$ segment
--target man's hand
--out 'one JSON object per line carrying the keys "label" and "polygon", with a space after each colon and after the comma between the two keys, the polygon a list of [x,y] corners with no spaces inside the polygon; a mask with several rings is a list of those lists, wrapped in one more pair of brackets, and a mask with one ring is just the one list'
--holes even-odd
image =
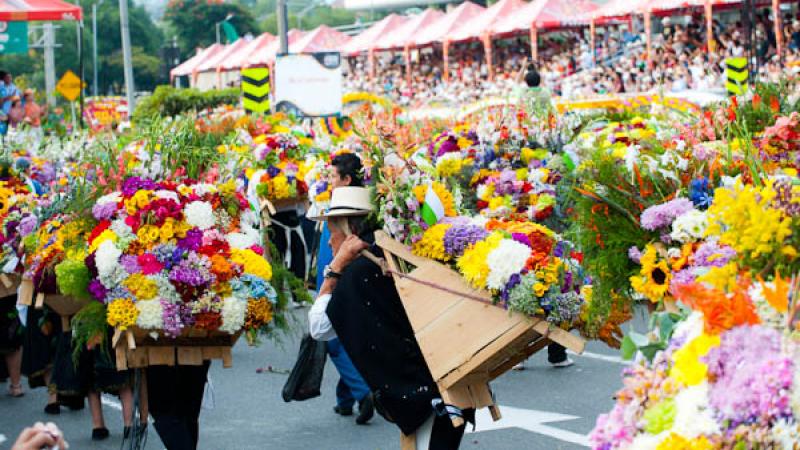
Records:
{"label": "man's hand", "polygon": [[44,424],[38,421],[36,424],[23,430],[11,450],[40,450],[43,448],[65,450],[69,447],[63,437],[62,433],[55,424],[51,423]]}
{"label": "man's hand", "polygon": [[354,235],[349,235],[341,245],[333,260],[330,265],[331,270],[335,272],[340,273],[354,260],[358,257],[360,252],[368,247],[368,244],[364,242]]}

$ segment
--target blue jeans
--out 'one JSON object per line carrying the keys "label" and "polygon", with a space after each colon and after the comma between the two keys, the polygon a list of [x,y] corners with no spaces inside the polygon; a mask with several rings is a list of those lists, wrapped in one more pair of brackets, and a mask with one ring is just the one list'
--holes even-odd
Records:
{"label": "blue jeans", "polygon": [[340,375],[340,379],[337,385],[336,393],[337,397],[337,405],[341,408],[352,408],[356,400],[361,401],[370,393],[370,389],[355,367],[338,339],[334,339],[326,342],[326,348],[331,359]]}
{"label": "blue jeans", "polygon": [[326,223],[324,222],[319,243],[317,259],[317,270],[316,274],[317,278],[317,290],[320,289],[324,280],[324,269],[333,259],[332,249],[329,244],[330,233]]}

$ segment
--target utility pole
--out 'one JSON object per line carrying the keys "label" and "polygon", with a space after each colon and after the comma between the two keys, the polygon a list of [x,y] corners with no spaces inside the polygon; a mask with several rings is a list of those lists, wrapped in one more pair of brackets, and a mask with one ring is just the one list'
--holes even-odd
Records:
{"label": "utility pole", "polygon": [[288,54],[288,18],[286,0],[277,0],[277,12],[278,28],[280,48],[279,54]]}
{"label": "utility pole", "polygon": [[128,15],[128,9],[127,0],[119,0],[120,18],[120,27],[121,31],[125,81],[129,119],[132,115],[135,107],[133,70],[132,63],[132,55],[130,37]]}
{"label": "utility pole", "polygon": [[98,70],[97,63],[98,59],[97,40],[97,3],[92,3],[92,25],[93,47],[93,96],[98,97]]}
{"label": "utility pole", "polygon": [[44,40],[43,38],[45,75],[45,86],[48,106],[55,107],[56,103],[55,92],[56,83],[55,74],[55,61],[54,57],[55,37],[54,28],[52,22],[46,22],[43,26]]}

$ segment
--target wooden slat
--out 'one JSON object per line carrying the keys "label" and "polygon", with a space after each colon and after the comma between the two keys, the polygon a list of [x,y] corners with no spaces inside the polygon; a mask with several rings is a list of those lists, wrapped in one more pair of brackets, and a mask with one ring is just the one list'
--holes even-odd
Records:
{"label": "wooden slat", "polygon": [[197,347],[178,347],[178,363],[182,365],[188,365],[197,366],[202,365],[203,361],[202,352],[201,348]]}
{"label": "wooden slat", "polygon": [[44,306],[45,294],[41,293],[39,293],[36,295],[34,307],[37,309],[42,309]]}
{"label": "wooden slat", "polygon": [[223,364],[223,368],[231,368],[233,364],[232,363],[231,347],[222,347],[221,357],[222,359]]}
{"label": "wooden slat", "polygon": [[115,346],[116,358],[116,367],[118,371],[123,371],[128,369],[128,361],[126,349],[121,345],[119,346]]}
{"label": "wooden slat", "polygon": [[18,296],[18,304],[23,305],[31,306],[33,298],[34,292],[34,286],[32,280],[28,279],[23,279],[21,282],[19,291]]}
{"label": "wooden slat", "polygon": [[553,342],[546,338],[540,338],[539,340],[528,346],[521,352],[511,356],[499,365],[493,368],[490,372],[490,379],[494,379],[512,369],[513,367],[529,358],[529,357]]}
{"label": "wooden slat", "polygon": [[148,348],[144,347],[136,348],[137,349],[128,350],[127,354],[128,360],[128,365],[134,368],[139,368],[146,367],[150,365]]}
{"label": "wooden slat", "polygon": [[174,366],[176,362],[175,359],[175,347],[147,347],[148,353],[149,365],[163,365]]}
{"label": "wooden slat", "polygon": [[[453,405],[463,409],[464,408],[469,408],[473,403],[468,391],[465,389],[453,389],[449,390],[445,390],[441,391],[442,400],[447,404]],[[455,416],[450,418],[453,426],[457,428],[464,425],[464,419],[460,417]]]}
{"label": "wooden slat", "polygon": [[217,359],[222,359],[222,347],[212,347],[208,346],[206,347],[200,347],[202,351],[203,358],[204,360]]}
{"label": "wooden slat", "polygon": [[375,243],[380,247],[394,254],[415,266],[418,266],[431,260],[421,257],[413,254],[410,249],[401,243],[391,238],[384,232],[379,230],[375,232]]}

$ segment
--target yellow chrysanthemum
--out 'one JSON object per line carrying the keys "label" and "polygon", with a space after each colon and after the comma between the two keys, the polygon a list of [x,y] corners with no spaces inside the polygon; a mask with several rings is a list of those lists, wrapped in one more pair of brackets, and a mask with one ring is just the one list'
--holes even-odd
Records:
{"label": "yellow chrysanthemum", "polygon": [[737,289],[737,277],[739,270],[737,263],[734,260],[721,267],[712,267],[704,274],[698,277],[699,282],[705,283],[725,292],[731,292]]}
{"label": "yellow chrysanthemum", "polygon": [[467,281],[473,286],[477,288],[484,288],[489,274],[489,268],[486,261],[489,253],[497,247],[504,238],[502,233],[497,232],[491,234],[485,239],[476,243],[463,252],[462,257],[458,259],[457,266],[459,270]]}
{"label": "yellow chrysanthemum", "polygon": [[688,439],[675,433],[672,433],[656,447],[656,450],[712,450],[714,447],[710,441],[703,435],[693,439]]}
{"label": "yellow chrysanthemum", "polygon": [[232,249],[231,254],[231,261],[243,267],[243,271],[244,273],[256,276],[268,281],[272,276],[271,266],[267,260],[260,255],[249,249]]}
{"label": "yellow chrysanthemum", "polygon": [[464,166],[464,160],[459,157],[451,157],[449,158],[440,158],[436,163],[436,172],[438,177],[443,178],[451,177],[459,174]]}
{"label": "yellow chrysanthemum", "polygon": [[452,226],[449,224],[435,224],[423,233],[422,238],[412,245],[412,249],[413,253],[420,256],[446,262],[451,258],[445,251],[444,242],[444,238],[446,231]]}
{"label": "yellow chrysanthemum", "polygon": [[158,287],[156,283],[145,275],[136,273],[130,276],[123,282],[123,284],[137,300],[150,300],[156,297],[158,293]]}
{"label": "yellow chrysanthemum", "polygon": [[143,225],[137,232],[137,236],[140,242],[144,244],[151,244],[155,243],[159,240],[161,235],[159,228],[153,225]]}
{"label": "yellow chrysanthemum", "polygon": [[704,357],[711,349],[720,345],[720,339],[719,335],[710,335],[703,333],[681,348],[675,351],[672,356],[673,366],[670,371],[670,376],[678,382],[687,386],[691,386],[699,384],[707,378],[708,366],[699,359]]}
{"label": "yellow chrysanthemum", "polygon": [[135,325],[138,315],[138,311],[133,301],[126,298],[118,298],[109,303],[107,310],[107,323],[111,326],[125,331],[128,327]]}
{"label": "yellow chrysanthemum", "polygon": [[89,249],[89,253],[94,253],[100,245],[104,242],[109,240],[113,242],[117,242],[118,237],[111,229],[106,229],[95,238],[90,245]]}
{"label": "yellow chrysanthemum", "polygon": [[784,242],[791,234],[791,218],[786,216],[782,211],[771,207],[776,194],[769,179],[762,188],[751,185],[738,184],[732,188],[720,188],[715,191],[713,204],[708,210],[709,225],[706,231],[706,236],[720,236],[719,243],[731,246],[740,255],[754,259],[774,253],[776,249],[781,248]]}

